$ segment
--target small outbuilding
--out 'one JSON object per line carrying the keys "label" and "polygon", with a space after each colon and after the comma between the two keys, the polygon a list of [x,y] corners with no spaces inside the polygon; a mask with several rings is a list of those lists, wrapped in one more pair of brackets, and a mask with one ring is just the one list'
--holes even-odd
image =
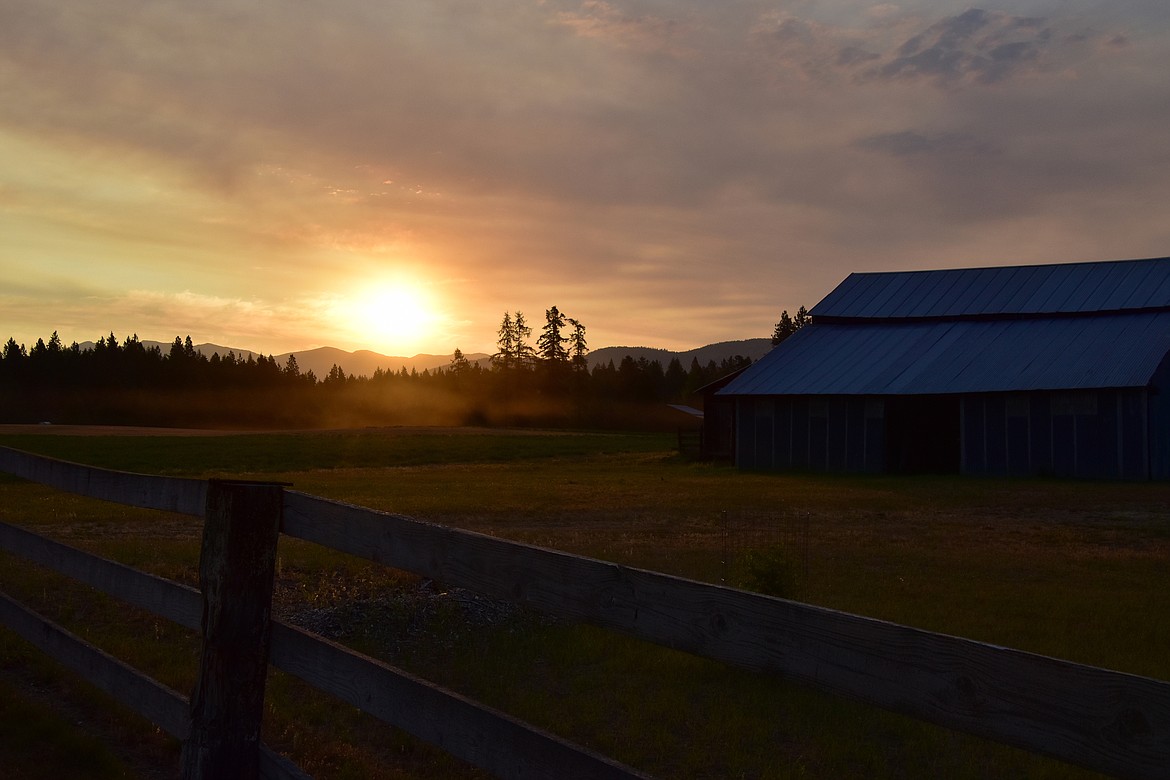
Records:
{"label": "small outbuilding", "polygon": [[719,390],[715,396],[734,407],[734,457],[740,468],[858,472],[950,472],[998,475],[1045,475],[1142,480],[1170,477],[1170,258],[1109,262],[852,274],[811,310],[812,321]]}

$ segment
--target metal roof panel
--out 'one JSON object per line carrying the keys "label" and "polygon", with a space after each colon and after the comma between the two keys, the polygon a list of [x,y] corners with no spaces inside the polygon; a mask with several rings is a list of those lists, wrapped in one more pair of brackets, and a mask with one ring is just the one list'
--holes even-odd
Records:
{"label": "metal roof panel", "polygon": [[836,395],[933,394],[1111,387],[1139,387],[1148,385],[1162,360],[1170,351],[1170,312],[1103,314],[1095,317],[1058,317],[1024,320],[917,321],[813,324],[797,332],[721,390],[719,395]]}
{"label": "metal roof panel", "polygon": [[1153,259],[1027,266],[1015,266],[878,273],[854,273],[813,308],[812,315],[833,318],[889,319],[988,316],[1041,315],[1059,313],[1082,313],[1170,307],[1170,257]]}

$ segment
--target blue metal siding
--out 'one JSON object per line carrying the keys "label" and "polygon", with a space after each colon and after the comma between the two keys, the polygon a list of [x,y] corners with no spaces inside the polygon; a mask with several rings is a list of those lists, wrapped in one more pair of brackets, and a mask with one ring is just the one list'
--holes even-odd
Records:
{"label": "blue metal siding", "polygon": [[758,399],[748,397],[735,399],[735,462],[740,468],[755,469],[755,460],[754,433],[755,429],[754,406]]}
{"label": "blue metal siding", "polygon": [[1010,399],[1005,421],[1006,473],[1012,476],[1024,476],[1031,473],[1032,465],[1030,434],[1031,422],[1026,397],[1023,401],[1025,414],[1021,415],[1012,413],[1010,406],[1015,399]]}
{"label": "blue metal siding", "polygon": [[774,468],[781,469],[791,468],[792,464],[792,399],[787,397],[775,397],[774,443]]}
{"label": "blue metal siding", "polygon": [[1170,351],[1170,312],[1139,313],[1041,319],[847,324],[814,324],[802,329],[751,366],[717,394],[721,395],[838,395],[938,394],[1116,387],[1144,387],[1150,383],[1157,368]]}
{"label": "blue metal siding", "polygon": [[985,433],[983,400],[979,395],[961,398],[961,469],[962,473],[977,474],[985,473],[986,467],[984,431]]}
{"label": "blue metal siding", "polygon": [[881,399],[861,398],[753,397],[736,398],[737,434],[735,444],[735,463],[741,468],[755,470],[783,470],[842,471],[880,473],[885,465],[886,449]]}
{"label": "blue metal siding", "polygon": [[1150,470],[1155,479],[1170,479],[1170,356],[1158,369],[1148,395],[1148,401],[1144,411],[1146,428],[1150,433],[1150,441],[1148,449],[1148,457]]}
{"label": "blue metal siding", "polygon": [[845,399],[847,406],[845,427],[846,433],[844,470],[851,472],[862,472],[866,470],[866,436],[865,399],[852,397]]}
{"label": "blue metal siding", "polygon": [[852,274],[811,310],[814,317],[888,319],[1102,312],[1129,309],[1170,308],[1170,258],[1108,262]]}
{"label": "blue metal siding", "polygon": [[986,469],[987,473],[998,476],[1006,475],[1008,462],[1006,444],[1006,408],[1003,395],[992,395],[983,397],[984,411],[984,418],[986,427],[985,436]]}
{"label": "blue metal siding", "polygon": [[1054,457],[1052,444],[1051,396],[1046,393],[1037,393],[1030,398],[1029,410],[1030,434],[1030,472],[1034,474],[1054,474]]}
{"label": "blue metal siding", "polygon": [[1146,479],[1150,476],[1144,455],[1145,429],[1140,411],[1145,393],[1142,389],[1104,389],[1072,393],[990,394],[969,395],[962,398],[962,472],[967,474],[1019,476],[1045,474],[1067,477],[1103,479]]}

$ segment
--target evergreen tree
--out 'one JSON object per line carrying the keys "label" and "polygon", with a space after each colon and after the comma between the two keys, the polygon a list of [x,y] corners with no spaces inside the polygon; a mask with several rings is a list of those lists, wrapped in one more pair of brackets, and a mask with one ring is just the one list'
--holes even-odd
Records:
{"label": "evergreen tree", "polygon": [[497,352],[490,358],[494,367],[508,369],[514,367],[516,359],[516,333],[514,324],[510,313],[505,311],[498,333],[497,344]]}
{"label": "evergreen tree", "polygon": [[790,316],[787,310],[783,311],[775,327],[771,338],[772,346],[777,346],[800,329],[811,323],[811,316],[803,305],[798,309],[795,317]]}
{"label": "evergreen tree", "polygon": [[515,332],[515,338],[518,368],[530,368],[536,359],[536,352],[528,341],[533,330],[527,324],[522,312],[516,311],[513,319]]}
{"label": "evergreen tree", "polygon": [[571,318],[567,320],[573,328],[573,332],[569,337],[569,342],[570,346],[569,350],[573,367],[579,371],[586,371],[588,368],[587,358],[588,348],[585,336],[585,327],[580,321]]}
{"label": "evergreen tree", "polygon": [[684,397],[684,389],[687,382],[687,373],[683,368],[681,363],[678,357],[673,357],[667,368],[664,376],[665,394],[668,399],[680,399]]}
{"label": "evergreen tree", "polygon": [[498,351],[491,358],[494,367],[505,370],[530,367],[535,357],[535,351],[527,341],[531,334],[531,329],[527,324],[522,312],[516,311],[514,316],[506,311],[498,332],[497,347]]}
{"label": "evergreen tree", "polygon": [[811,324],[812,318],[807,309],[802,304],[799,308],[794,318],[793,323],[796,329],[798,330],[809,324]]}
{"label": "evergreen tree", "polygon": [[468,373],[471,368],[471,364],[464,354],[459,348],[455,348],[449,368],[454,375],[459,376]]}
{"label": "evergreen tree", "polygon": [[550,364],[560,364],[567,363],[569,354],[564,345],[569,339],[561,334],[566,325],[566,318],[555,305],[546,310],[546,323],[537,342],[537,353],[542,360]]}
{"label": "evergreen tree", "polygon": [[290,353],[286,361],[286,364],[283,370],[283,373],[290,378],[297,378],[301,376],[301,374],[298,362],[294,354]]}
{"label": "evergreen tree", "polygon": [[19,363],[27,354],[24,345],[17,343],[11,336],[3,348],[3,358],[6,362],[10,361],[12,365]]}

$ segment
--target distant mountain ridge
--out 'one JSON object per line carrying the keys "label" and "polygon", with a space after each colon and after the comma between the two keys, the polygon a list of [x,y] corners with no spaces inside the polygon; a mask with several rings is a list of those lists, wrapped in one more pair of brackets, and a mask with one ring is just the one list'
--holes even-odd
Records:
{"label": "distant mountain ridge", "polygon": [[[453,355],[418,354],[412,357],[390,356],[367,350],[348,351],[332,347],[320,347],[315,349],[289,352],[272,356],[282,368],[293,354],[301,373],[313,372],[319,379],[324,379],[335,365],[348,375],[371,376],[378,370],[397,373],[404,368],[409,373],[450,367]],[[650,361],[659,361],[665,368],[676,356],[686,370],[695,358],[704,366],[710,361],[721,362],[725,359],[739,355],[757,360],[772,348],[768,337],[736,341],[720,342],[681,352],[648,347],[605,347],[593,350],[588,355],[589,368],[612,361],[618,366],[627,355],[637,360],[643,357]],[[217,352],[223,358],[230,353],[241,359],[260,357],[260,352],[208,343],[194,345],[195,350],[208,357]],[[487,368],[491,357],[486,353],[468,353],[464,357]],[[157,346],[165,355],[171,350],[171,343],[142,341],[147,348]],[[93,349],[94,342],[79,343],[81,349]]]}
{"label": "distant mountain ridge", "polygon": [[644,357],[649,361],[659,361],[665,368],[671,360],[677,357],[685,370],[696,358],[702,367],[711,361],[719,363],[726,359],[737,356],[748,357],[754,362],[769,352],[772,346],[770,337],[714,343],[694,349],[680,352],[648,347],[606,347],[591,351],[588,356],[588,361],[591,368],[596,365],[608,363],[611,359],[617,366],[628,355],[636,360]]}
{"label": "distant mountain ridge", "polygon": [[[453,355],[418,354],[412,357],[388,356],[368,350],[347,351],[332,347],[321,347],[316,349],[283,354],[275,357],[278,363],[284,366],[290,354],[295,355],[298,366],[303,373],[311,370],[320,379],[324,379],[335,364],[347,375],[372,377],[378,369],[390,373],[397,373],[405,368],[408,373],[450,367]],[[486,366],[491,357],[485,353],[470,353],[464,355],[468,361]]]}

